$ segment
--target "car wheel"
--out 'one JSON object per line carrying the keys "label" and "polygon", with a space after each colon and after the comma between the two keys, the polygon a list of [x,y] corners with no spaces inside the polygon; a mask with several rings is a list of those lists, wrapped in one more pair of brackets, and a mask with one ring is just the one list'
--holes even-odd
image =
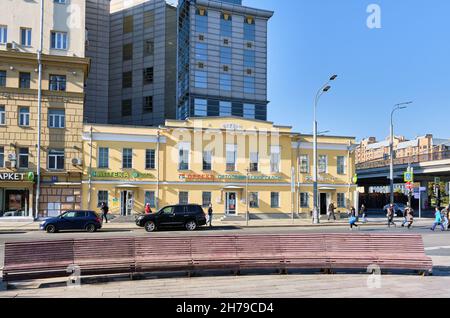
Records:
{"label": "car wheel", "polygon": [[190,221],[185,224],[185,228],[189,231],[194,231],[197,227],[197,225],[195,221]]}
{"label": "car wheel", "polygon": [[95,232],[96,228],[94,224],[88,224],[85,229],[87,232],[91,233]]}
{"label": "car wheel", "polygon": [[46,228],[47,233],[56,233],[57,231],[56,227],[53,225],[48,225]]}
{"label": "car wheel", "polygon": [[144,227],[147,232],[154,232],[156,229],[156,225],[153,221],[149,221],[145,223]]}

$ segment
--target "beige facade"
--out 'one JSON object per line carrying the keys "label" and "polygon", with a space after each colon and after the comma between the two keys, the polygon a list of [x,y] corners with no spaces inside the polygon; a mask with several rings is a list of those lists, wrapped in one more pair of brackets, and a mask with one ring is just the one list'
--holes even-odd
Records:
{"label": "beige facade", "polygon": [[[150,203],[154,210],[169,205],[188,202],[207,206],[212,203],[216,215],[245,217],[247,208],[252,217],[291,217],[292,213],[307,218],[312,208],[312,182],[310,175],[312,168],[312,137],[293,133],[290,127],[277,126],[269,122],[231,117],[189,119],[185,121],[168,120],[163,127],[153,128],[119,126],[85,125],[83,136],[84,141],[83,208],[97,210],[101,202],[107,202],[114,215],[130,215],[143,212],[145,203]],[[322,209],[326,213],[326,206],[333,201],[340,204],[339,208],[343,213],[353,204],[356,187],[352,182],[354,171],[354,154],[349,151],[355,139],[348,137],[320,137],[319,154],[327,158],[320,176],[319,187]],[[297,164],[305,154],[310,157],[305,173]]]}
{"label": "beige facade", "polygon": [[[43,38],[43,54],[51,55],[77,57],[85,57],[85,5],[86,0],[67,0],[60,3],[52,1],[45,1]],[[5,27],[7,31],[7,41],[4,43],[0,43],[0,50],[7,50],[7,43],[11,43],[15,52],[36,53],[39,48],[40,32],[40,1],[2,0],[0,3],[0,26]],[[51,32],[65,33],[67,36],[67,48],[52,48],[51,43]],[[30,39],[29,43],[22,44],[22,29],[30,29]]]}

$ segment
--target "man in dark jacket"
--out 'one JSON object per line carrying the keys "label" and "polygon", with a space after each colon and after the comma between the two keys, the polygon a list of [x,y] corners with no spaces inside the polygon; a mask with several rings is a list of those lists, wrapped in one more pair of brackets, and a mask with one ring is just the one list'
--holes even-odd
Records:
{"label": "man in dark jacket", "polygon": [[109,209],[106,203],[104,202],[102,202],[101,206],[102,216],[102,221],[104,218],[107,224],[108,222],[107,215],[109,211]]}
{"label": "man in dark jacket", "polygon": [[212,204],[210,204],[208,210],[208,218],[209,226],[212,227],[212,225],[213,211]]}

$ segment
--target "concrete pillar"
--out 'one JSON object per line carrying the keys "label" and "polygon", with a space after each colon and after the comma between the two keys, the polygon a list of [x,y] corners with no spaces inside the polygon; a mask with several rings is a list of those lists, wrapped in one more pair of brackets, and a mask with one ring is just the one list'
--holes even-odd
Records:
{"label": "concrete pillar", "polygon": [[428,181],[421,181],[420,184],[421,187],[425,187],[427,190],[423,192],[421,192],[421,207],[423,211],[426,207],[426,204],[428,204],[428,207],[430,203],[428,201]]}

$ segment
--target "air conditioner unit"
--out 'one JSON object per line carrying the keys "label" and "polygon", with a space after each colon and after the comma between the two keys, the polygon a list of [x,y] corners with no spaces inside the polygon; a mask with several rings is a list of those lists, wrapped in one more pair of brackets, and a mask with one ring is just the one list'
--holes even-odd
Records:
{"label": "air conditioner unit", "polygon": [[82,165],[82,160],[79,158],[73,158],[72,160],[72,164],[76,166],[78,165],[78,166]]}
{"label": "air conditioner unit", "polygon": [[16,153],[9,153],[8,156],[8,160],[11,161],[17,161],[17,157]]}
{"label": "air conditioner unit", "polygon": [[13,42],[11,43],[7,43],[6,46],[7,50],[17,50],[17,44]]}

